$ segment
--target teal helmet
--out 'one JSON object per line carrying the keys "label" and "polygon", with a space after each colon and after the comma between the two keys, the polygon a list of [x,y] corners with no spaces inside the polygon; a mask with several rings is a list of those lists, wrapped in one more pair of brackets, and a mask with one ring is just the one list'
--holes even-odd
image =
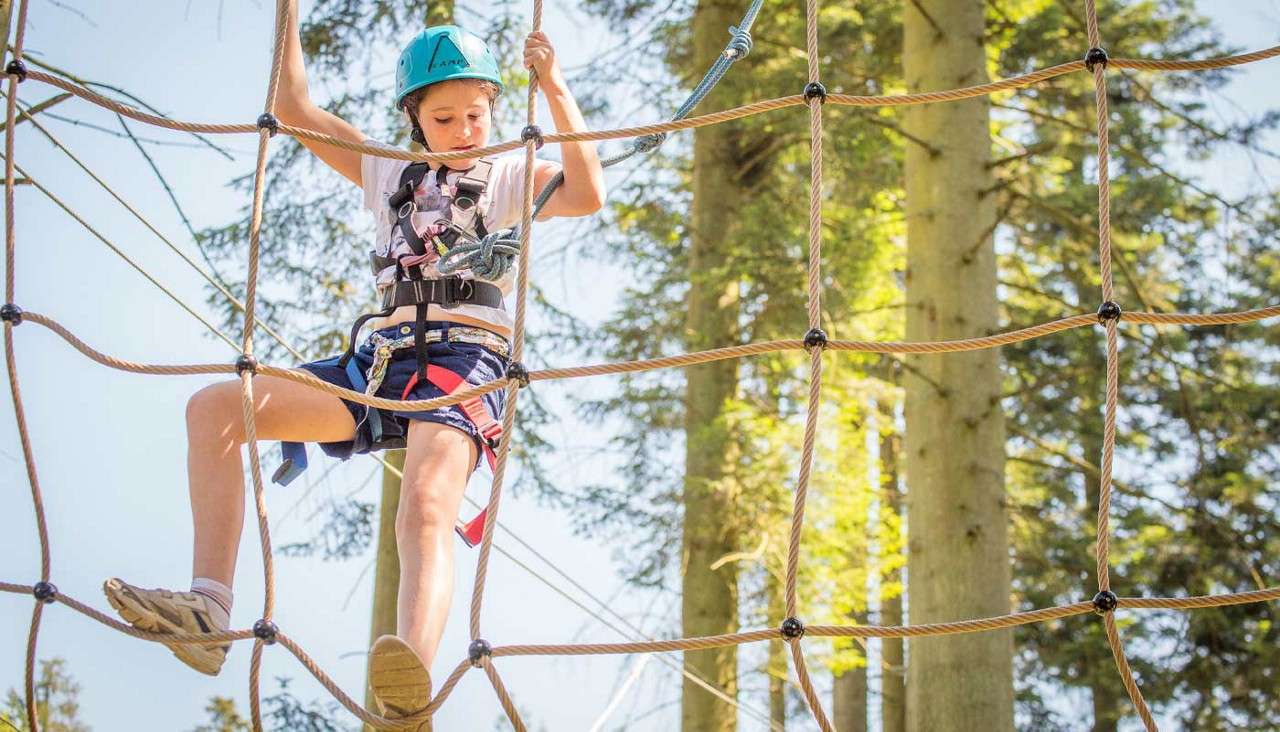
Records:
{"label": "teal helmet", "polygon": [[501,92],[503,86],[496,59],[483,40],[475,34],[454,25],[441,25],[427,28],[414,37],[405,47],[399,58],[396,76],[396,106],[400,108],[407,94],[432,84],[453,79],[476,79],[493,82]]}

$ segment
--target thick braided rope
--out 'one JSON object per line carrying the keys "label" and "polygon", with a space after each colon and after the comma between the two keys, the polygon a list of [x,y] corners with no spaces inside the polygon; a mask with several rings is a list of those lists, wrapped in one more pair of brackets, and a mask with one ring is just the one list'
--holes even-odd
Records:
{"label": "thick braided rope", "polygon": [[[1100,593],[1110,591],[1109,562],[1110,529],[1109,524],[1119,387],[1117,319],[1111,318],[1105,321],[1106,343],[1106,376],[1103,441],[1096,535],[1096,569]],[[1102,297],[1104,302],[1114,302],[1110,216],[1111,198],[1109,174],[1109,119],[1105,77],[1107,63],[1093,63],[1098,150],[1098,216],[1099,262]],[[1123,643],[1114,619],[1114,612],[1107,612],[1104,618],[1107,639],[1125,688],[1147,731],[1156,732],[1157,727],[1134,677],[1123,648]],[[1101,40],[1095,0],[1085,0],[1087,38],[1090,49],[1101,49]]]}
{"label": "thick braided rope", "polygon": [[[890,95],[858,95],[828,94],[827,104],[863,107],[901,106],[954,101],[1027,87],[1053,78],[1084,69],[1084,61],[1075,60],[1021,75],[984,84],[948,90]],[[543,137],[546,143],[598,141],[653,135],[717,124],[785,108],[807,105],[803,95],[791,95],[683,119],[607,130],[548,134]],[[192,123],[156,116],[110,99],[60,77],[32,70],[27,77],[53,86],[117,113],[151,125],[179,131],[218,134],[239,134],[257,132],[255,124],[226,124]],[[460,153],[422,153],[354,143],[311,130],[280,124],[279,131],[298,138],[305,138],[355,152],[400,160],[439,162],[507,152],[524,146],[521,141],[513,140]],[[1280,45],[1234,56],[1192,61],[1112,58],[1108,64],[1117,68],[1157,71],[1198,71],[1230,67],[1280,56]]]}
{"label": "thick braided rope", "polygon": [[[257,437],[253,385],[253,369],[240,370],[244,430],[254,496],[264,574],[264,596],[261,622],[270,624],[274,608],[274,569]],[[259,137],[251,214],[242,345],[242,359],[252,359],[262,214],[265,191],[266,168],[271,132],[266,126],[258,129]],[[289,0],[277,0],[272,60],[263,109],[264,116],[273,113],[279,83],[286,35]],[[249,686],[253,727],[256,732],[261,729],[259,697],[260,668],[263,644],[260,639],[255,644],[251,658]]]}
{"label": "thick braided rope", "polygon": [[[818,419],[822,390],[822,347],[814,346],[810,353],[809,393],[788,547],[784,584],[784,605],[787,618],[797,618],[797,589],[800,548],[809,483],[813,465]],[[821,326],[821,267],[823,172],[822,108],[825,101],[824,95],[810,93],[807,98],[810,124],[810,166],[807,283],[807,313],[810,332],[815,332]],[[823,732],[830,732],[833,728],[823,709],[807,668],[798,636],[788,642],[797,677],[810,710]],[[818,34],[818,0],[806,0],[806,52],[808,85],[806,91],[820,89],[820,78]]]}
{"label": "thick braided rope", "polygon": [[[48,533],[39,481],[22,403],[12,336],[13,323],[6,321],[4,327],[6,366],[30,489],[35,510],[41,557],[41,582],[48,582],[51,574],[51,562]],[[9,74],[7,87],[5,143],[5,212],[6,270],[5,303],[14,303],[16,255],[14,181],[14,167],[13,158],[15,134],[17,85],[21,80],[17,75]],[[35,701],[35,662],[38,637],[43,608],[37,600],[30,621],[25,660],[24,694],[29,728],[38,730]],[[12,59],[21,63],[23,50],[28,4],[26,0],[20,0],[17,19],[17,27]]]}
{"label": "thick braided rope", "polygon": [[[1071,329],[1095,325],[1097,315],[1088,313],[989,336],[948,341],[828,341],[827,350],[888,354],[911,353],[949,353],[1000,347]],[[688,366],[722,360],[804,348],[804,342],[798,338],[747,344],[652,359],[530,371],[530,381],[556,380]],[[419,411],[447,406],[506,387],[509,381],[503,378],[434,399],[401,401],[370,396],[324,382],[303,371],[259,364],[258,373],[287,379],[350,401],[390,410]],[[28,310],[23,315],[23,322],[31,322],[48,328],[82,354],[101,365],[132,373],[173,376],[235,373],[235,365],[223,363],[176,365],[143,364],[110,356],[94,349],[51,318]],[[1134,324],[1206,326],[1249,323],[1280,316],[1280,305],[1252,310],[1206,314],[1129,312],[1124,314],[1123,321]]]}
{"label": "thick braided rope", "polygon": [[[1091,601],[1080,602],[995,616],[942,623],[886,626],[872,625],[811,625],[805,627],[805,637],[900,638],[935,636],[988,631],[1066,618],[1096,611]],[[491,657],[563,655],[611,655],[706,650],[725,646],[784,639],[777,627],[728,634],[665,640],[613,643],[545,644],[494,646]],[[1186,610],[1207,609],[1280,600],[1280,586],[1244,592],[1181,597],[1119,597],[1117,608],[1137,610]],[[171,645],[179,644],[240,641],[254,638],[252,629],[231,630],[205,634],[178,634],[156,633],[138,630],[60,592],[54,601],[124,634],[143,640]],[[33,586],[0,582],[0,592],[30,595]],[[296,654],[306,655],[296,643],[282,632],[277,634],[278,642]],[[471,666],[463,660],[454,671],[459,680]],[[447,679],[436,694],[441,696],[451,684]]]}
{"label": "thick braided rope", "polygon": [[[519,393],[519,384],[510,380],[507,386],[507,402],[503,417],[503,433],[498,451],[477,561],[470,611],[470,633],[473,643],[481,639],[480,620],[488,565],[513,434]],[[516,311],[514,320],[511,360],[516,363],[522,362],[524,344],[534,199],[534,173],[537,147],[544,142],[531,136],[524,141],[525,155],[522,210]],[[485,671],[509,719],[518,731],[522,732],[526,727],[489,659],[481,659]],[[527,95],[527,130],[536,130],[538,75],[531,69]],[[543,11],[542,0],[534,0],[531,27],[533,33],[541,30]]]}

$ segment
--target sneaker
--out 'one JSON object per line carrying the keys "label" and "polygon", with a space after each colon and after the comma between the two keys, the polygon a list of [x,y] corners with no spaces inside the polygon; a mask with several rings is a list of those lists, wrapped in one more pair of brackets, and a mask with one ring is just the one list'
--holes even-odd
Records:
{"label": "sneaker", "polygon": [[[368,674],[370,686],[383,716],[393,720],[409,716],[427,707],[431,699],[431,683],[428,672],[416,652],[398,636],[384,635],[376,640],[370,653]],[[429,718],[414,728],[417,732],[431,732],[431,723]]]}
{"label": "sneaker", "polygon": [[[109,602],[123,619],[139,630],[160,633],[209,633],[220,630],[211,618],[210,608],[216,605],[213,600],[199,593],[170,591],[161,589],[148,590],[130,585],[117,578],[104,581],[103,590]],[[181,661],[200,672],[212,676],[218,674],[230,647],[230,643],[204,645],[190,644],[166,644]]]}

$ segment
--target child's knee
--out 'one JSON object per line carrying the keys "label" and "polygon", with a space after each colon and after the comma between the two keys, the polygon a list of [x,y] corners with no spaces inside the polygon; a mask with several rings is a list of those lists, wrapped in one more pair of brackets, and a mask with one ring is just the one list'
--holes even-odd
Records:
{"label": "child's knee", "polygon": [[448,534],[452,532],[457,518],[458,507],[456,501],[450,499],[444,491],[428,490],[424,485],[415,490],[403,490],[396,518],[396,531],[399,538],[415,536]]}
{"label": "child's knee", "polygon": [[239,385],[234,382],[224,382],[205,387],[192,395],[188,401],[186,411],[186,420],[189,434],[211,434],[242,443],[243,426],[239,417]]}

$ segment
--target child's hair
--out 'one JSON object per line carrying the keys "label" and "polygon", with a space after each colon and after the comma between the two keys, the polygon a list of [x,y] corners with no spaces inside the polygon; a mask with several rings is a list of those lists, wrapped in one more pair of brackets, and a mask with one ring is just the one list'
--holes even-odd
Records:
{"label": "child's hair", "polygon": [[[426,148],[427,142],[417,119],[417,111],[421,102],[433,85],[429,85],[408,93],[402,101],[402,108],[409,116],[411,128],[410,133],[411,139]],[[491,112],[501,91],[499,87],[492,82],[481,79],[464,79],[475,84],[489,97]]]}

